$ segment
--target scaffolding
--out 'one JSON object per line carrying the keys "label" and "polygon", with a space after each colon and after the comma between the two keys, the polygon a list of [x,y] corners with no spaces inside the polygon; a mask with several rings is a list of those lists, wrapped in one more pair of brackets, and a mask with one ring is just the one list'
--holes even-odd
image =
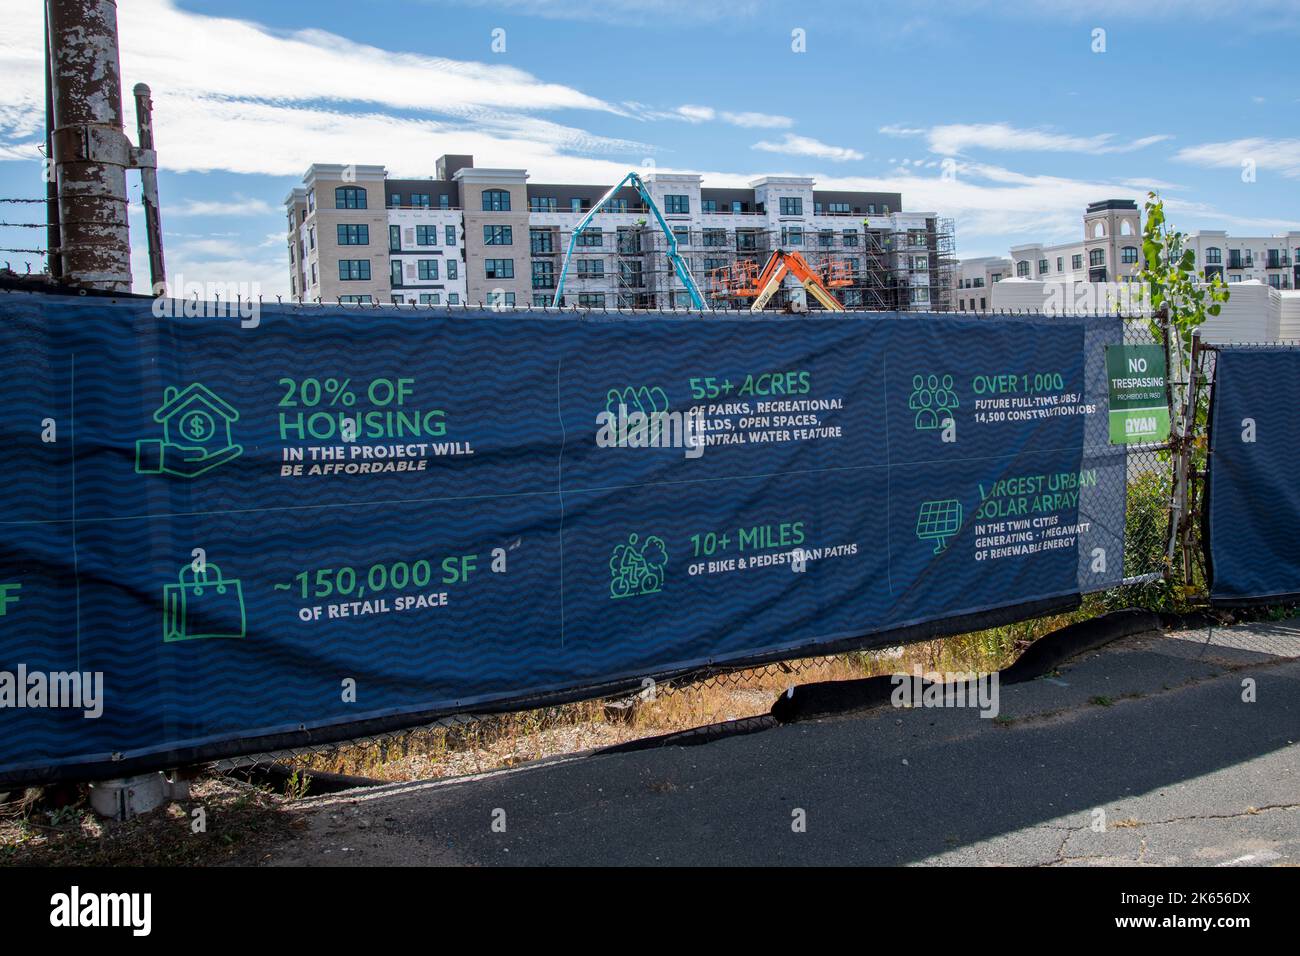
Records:
{"label": "scaffolding", "polygon": [[[874,311],[951,311],[952,279],[956,265],[953,220],[933,217],[909,229],[772,229],[765,217],[738,214],[726,227],[676,227],[673,233],[708,304],[717,309],[750,309],[752,280],[776,248],[799,251],[846,309]],[[565,289],[566,306],[648,309],[691,309],[689,295],[667,257],[667,240],[646,211],[630,208],[611,215],[598,215],[590,228],[579,237]],[[534,295],[554,295],[556,274],[572,233],[566,226],[531,226]],[[772,299],[769,309],[790,309],[793,280]]]}

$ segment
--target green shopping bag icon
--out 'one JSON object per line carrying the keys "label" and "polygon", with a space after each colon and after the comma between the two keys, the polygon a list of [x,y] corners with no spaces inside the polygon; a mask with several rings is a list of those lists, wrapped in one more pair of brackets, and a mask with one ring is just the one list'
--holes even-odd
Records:
{"label": "green shopping bag icon", "polygon": [[174,642],[206,638],[243,638],[246,634],[246,620],[241,581],[224,578],[220,569],[215,564],[205,563],[203,572],[195,572],[192,564],[183,565],[178,576],[178,583],[166,585],[164,589],[164,642]]}

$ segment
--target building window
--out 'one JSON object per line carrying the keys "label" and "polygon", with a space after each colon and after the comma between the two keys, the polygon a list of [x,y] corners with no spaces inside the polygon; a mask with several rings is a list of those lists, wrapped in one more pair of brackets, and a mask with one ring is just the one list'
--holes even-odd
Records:
{"label": "building window", "polygon": [[482,210],[495,212],[510,211],[511,207],[509,191],[494,189],[492,190],[484,190],[481,195],[482,201]]}
{"label": "building window", "polygon": [[828,204],[827,209],[828,213],[833,215],[840,214],[847,214],[851,212],[849,202],[833,202]]}
{"label": "building window", "polygon": [[583,199],[575,197],[570,199],[570,211],[574,213],[579,213],[583,211]]}
{"label": "building window", "polygon": [[1046,259],[1040,259],[1038,262],[1038,272],[1040,275],[1049,272],[1049,261]]}
{"label": "building window", "polygon": [[552,212],[557,211],[558,207],[557,199],[553,197],[548,197],[534,196],[529,199],[530,212]]}
{"label": "building window", "polygon": [[554,263],[552,260],[537,260],[532,262],[532,288],[537,289],[555,289]]}
{"label": "building window", "polygon": [[641,251],[641,236],[639,231],[629,228],[620,227],[617,231],[617,251],[622,254],[633,254]]}
{"label": "building window", "polygon": [[603,260],[599,259],[579,259],[577,262],[577,274],[581,277],[591,277],[598,278],[604,276]]}
{"label": "building window", "polygon": [[665,214],[689,214],[689,197],[685,195],[664,195]]}
{"label": "building window", "polygon": [[419,303],[423,305],[440,305],[441,297],[440,293],[421,293],[419,296]]}
{"label": "building window", "polygon": [[818,246],[821,248],[829,248],[833,247],[834,237],[833,231],[829,230],[821,230],[818,234]]}
{"label": "building window", "polygon": [[757,235],[753,230],[748,231],[737,231],[735,235],[735,243],[737,251],[757,251]]}
{"label": "building window", "polygon": [[453,225],[445,225],[445,241],[448,246],[454,246],[456,243],[456,227]]}
{"label": "building window", "polygon": [[502,290],[493,290],[488,293],[487,304],[494,307],[512,307],[516,304],[515,299],[515,293]]}
{"label": "building window", "polygon": [[575,245],[578,247],[593,248],[599,248],[603,246],[603,231],[599,228],[589,228],[578,234]]}
{"label": "building window", "polygon": [[403,280],[402,261],[394,259],[390,261],[390,282],[393,287],[397,288],[403,286]]}
{"label": "building window", "polygon": [[371,296],[368,294],[362,294],[360,295],[346,295],[340,296],[338,300],[340,304],[371,304]]}
{"label": "building window", "polygon": [[410,205],[414,207],[427,208],[431,207],[430,194],[426,193],[412,193],[410,196]]}
{"label": "building window", "polygon": [[723,229],[704,229],[702,236],[702,245],[706,247],[725,247],[726,243],[726,231]]}
{"label": "building window", "polygon": [[638,288],[644,287],[643,264],[639,261],[620,260],[618,264],[620,282],[627,287]]}
{"label": "building window", "polygon": [[450,209],[450,198],[449,194],[444,193],[439,195],[438,205],[440,209]]}
{"label": "building window", "polygon": [[513,259],[507,258],[500,259],[484,259],[485,275],[486,279],[514,279],[514,268]]}
{"label": "building window", "polygon": [[1071,258],[1071,268],[1074,270],[1078,270],[1082,269],[1082,254],[1073,254]]}
{"label": "building window", "polygon": [[782,245],[789,246],[801,246],[803,242],[803,229],[799,227],[782,227],[781,232],[781,239]]}
{"label": "building window", "polygon": [[533,255],[554,253],[554,235],[553,230],[546,228],[538,229],[530,229],[530,250]]}
{"label": "building window", "polygon": [[460,303],[460,298],[458,293],[452,292],[448,294],[448,305],[455,305]]}
{"label": "building window", "polygon": [[855,230],[843,230],[842,237],[842,242],[845,247],[858,247],[859,232]]}
{"label": "building window", "polygon": [[397,225],[389,225],[389,237],[390,251],[400,251],[401,247],[401,228]]}
{"label": "building window", "polygon": [[1103,249],[1094,249],[1089,252],[1089,260],[1090,266],[1101,266],[1105,264],[1105,254]]}
{"label": "building window", "polygon": [[341,281],[368,281],[371,277],[371,265],[369,259],[340,259],[339,264],[339,277]]}
{"label": "building window", "polygon": [[452,259],[448,259],[446,262],[446,277],[451,280],[458,279],[458,264],[456,260]]}
{"label": "building window", "polygon": [[315,237],[316,235],[315,226],[309,228],[308,233],[308,250],[314,250],[316,246]]}
{"label": "building window", "polygon": [[712,199],[704,199],[701,204],[702,206],[702,212],[707,213],[717,213],[717,201]]}
{"label": "building window", "polygon": [[513,245],[512,232],[512,227],[508,225],[488,225],[483,227],[485,245]]}
{"label": "building window", "polygon": [[1222,253],[1220,248],[1216,247],[1208,247],[1205,251],[1205,264],[1216,265],[1222,264]]}
{"label": "building window", "polygon": [[608,201],[604,207],[604,211],[616,213],[628,213],[628,201],[624,198],[616,198]]}
{"label": "building window", "polygon": [[672,231],[674,239],[679,246],[686,245],[690,245],[689,230],[685,227],[674,227]]}
{"label": "building window", "polygon": [[310,283],[311,287],[315,287],[317,284],[317,267],[315,262],[310,263]]}
{"label": "building window", "polygon": [[579,307],[590,308],[605,308],[605,295],[602,293],[579,293],[578,300]]}
{"label": "building window", "polygon": [[[1121,261],[1125,264],[1136,264],[1138,261],[1138,248],[1131,246],[1124,246],[1121,251]],[[1213,251],[1218,252],[1218,250]]]}
{"label": "building window", "polygon": [[1018,277],[1029,277],[1029,261],[1021,260],[1016,263],[1016,272]]}
{"label": "building window", "polygon": [[731,201],[730,208],[732,214],[742,214],[745,210],[745,203],[739,200]]}
{"label": "building window", "polygon": [[416,244],[420,246],[436,246],[438,237],[438,227],[431,225],[416,225]]}
{"label": "building window", "polygon": [[420,280],[427,281],[437,281],[439,278],[439,259],[420,259],[418,262],[418,275]]}
{"label": "building window", "polygon": [[400,207],[402,198],[400,193],[393,193],[388,195],[387,200],[388,207]]}
{"label": "building window", "polygon": [[800,216],[803,214],[802,197],[779,197],[779,214],[785,216]]}
{"label": "building window", "polygon": [[1056,271],[1059,273],[1064,272],[1064,257],[1057,257],[1056,264]]}
{"label": "building window", "polygon": [[359,187],[339,187],[335,189],[336,209],[367,209],[367,198],[366,189]]}

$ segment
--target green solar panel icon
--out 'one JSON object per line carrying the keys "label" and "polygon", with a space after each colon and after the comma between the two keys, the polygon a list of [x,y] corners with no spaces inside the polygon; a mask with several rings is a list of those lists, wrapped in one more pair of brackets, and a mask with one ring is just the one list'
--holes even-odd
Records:
{"label": "green solar panel icon", "polygon": [[934,554],[942,553],[946,548],[946,539],[959,531],[962,523],[963,511],[961,503],[957,498],[922,502],[918,516],[916,532],[918,539],[935,541]]}

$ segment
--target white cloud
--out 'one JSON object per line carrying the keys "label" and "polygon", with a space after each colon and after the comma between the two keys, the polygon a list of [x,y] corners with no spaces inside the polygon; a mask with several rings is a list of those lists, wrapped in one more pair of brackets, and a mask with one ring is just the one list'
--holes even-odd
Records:
{"label": "white cloud", "polygon": [[788,128],[794,124],[794,119],[780,115],[755,112],[735,112],[723,111],[720,115],[724,121],[739,127],[750,128]]}
{"label": "white cloud", "polygon": [[725,4],[700,3],[696,0],[602,0],[598,2],[575,2],[571,0],[450,0],[457,5],[494,8],[506,13],[545,18],[640,26],[656,23],[671,23],[685,20],[706,22],[731,21],[755,16],[768,4],[762,0],[732,0]]}
{"label": "white cloud", "polygon": [[864,154],[854,149],[827,144],[810,137],[787,133],[780,142],[763,141],[753,144],[752,149],[768,152],[819,158],[839,162],[864,159]]}
{"label": "white cloud", "polygon": [[679,117],[689,122],[698,123],[713,120],[716,115],[716,111],[712,107],[693,105],[684,105],[677,108],[675,112]]}
{"label": "white cloud", "polygon": [[[178,9],[172,0],[135,0],[118,8],[124,90],[140,80],[154,89],[156,128],[162,165],[171,170],[230,168],[242,171],[256,163],[240,153],[254,153],[268,145],[271,156],[288,152],[298,131],[292,120],[316,118],[344,105],[413,113],[417,124],[430,114],[440,114],[460,124],[529,138],[574,150],[644,149],[644,145],[603,138],[530,115],[535,112],[566,109],[623,115],[624,110],[570,86],[544,81],[511,66],[388,51],[314,29],[279,36],[251,22],[205,16]],[[0,148],[16,159],[30,154],[31,140],[43,129],[42,31],[26,0],[0,0],[0,21],[7,25],[0,37],[0,75],[5,85],[5,106],[0,107]],[[217,124],[243,114],[262,118],[278,111],[283,122],[277,130],[272,123],[258,129],[270,143],[244,137],[218,138],[204,124],[208,115],[218,114]],[[320,154],[303,153],[291,165],[297,173]],[[127,129],[134,128],[133,101],[126,97]],[[219,154],[235,156],[226,167]]]}
{"label": "white cloud", "polygon": [[623,105],[636,110],[651,119],[674,119],[696,124],[718,120],[728,124],[744,128],[757,128],[778,129],[791,127],[794,123],[794,119],[782,115],[748,111],[737,111],[718,110],[712,107],[692,104],[681,105],[670,111],[657,111],[634,102],[628,102]]}
{"label": "white cloud", "polygon": [[971,148],[997,151],[1082,152],[1094,154],[1123,153],[1139,150],[1171,138],[1167,135],[1150,135],[1127,142],[1117,142],[1114,133],[1102,133],[1089,136],[1080,136],[1047,129],[1031,129],[1016,127],[1004,122],[976,124],[950,124],[924,128],[911,128],[894,125],[880,127],[880,132],[894,137],[924,136],[931,151],[945,155],[960,155]]}
{"label": "white cloud", "polygon": [[1300,178],[1300,139],[1243,138],[1229,141],[1208,143],[1181,149],[1174,156],[1175,160],[1209,168],[1241,168],[1244,161],[1253,159],[1259,171],[1274,170],[1289,178]]}
{"label": "white cloud", "polygon": [[204,200],[186,199],[176,203],[167,204],[167,217],[214,216],[228,217],[237,216],[255,216],[278,215],[281,210],[260,199],[252,199],[237,195],[229,200]]}

